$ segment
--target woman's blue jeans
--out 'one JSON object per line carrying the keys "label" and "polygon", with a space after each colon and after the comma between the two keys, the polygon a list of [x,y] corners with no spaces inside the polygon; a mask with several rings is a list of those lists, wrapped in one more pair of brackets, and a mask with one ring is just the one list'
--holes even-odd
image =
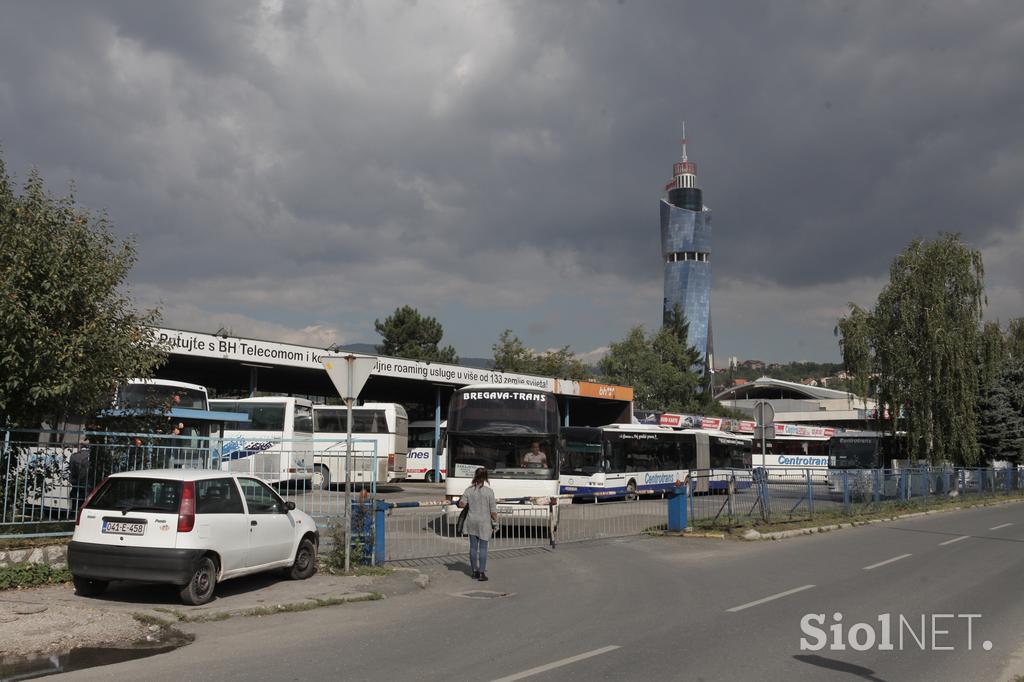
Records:
{"label": "woman's blue jeans", "polygon": [[486,573],[487,552],[488,541],[480,539],[477,535],[469,535],[470,549],[470,560],[471,570],[475,572]]}

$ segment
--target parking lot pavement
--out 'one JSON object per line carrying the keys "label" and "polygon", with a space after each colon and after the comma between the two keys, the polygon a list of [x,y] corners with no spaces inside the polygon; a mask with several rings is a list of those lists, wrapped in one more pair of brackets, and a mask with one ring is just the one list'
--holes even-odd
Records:
{"label": "parking lot pavement", "polygon": [[105,646],[123,646],[142,640],[163,626],[183,622],[197,622],[280,611],[299,610],[351,601],[368,600],[417,590],[413,580],[419,573],[406,569],[384,576],[337,576],[320,573],[305,581],[291,581],[268,573],[229,580],[218,586],[215,600],[203,606],[185,606],[179,601],[177,588],[165,585],[151,585],[114,581],[100,598],[77,597],[70,585],[64,585],[0,593],[0,623],[4,633],[0,641],[0,656],[23,656],[35,653],[57,653],[80,647]]}

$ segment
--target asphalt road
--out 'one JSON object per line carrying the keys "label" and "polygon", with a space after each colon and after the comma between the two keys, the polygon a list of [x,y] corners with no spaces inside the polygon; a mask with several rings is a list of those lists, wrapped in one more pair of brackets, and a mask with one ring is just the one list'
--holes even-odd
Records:
{"label": "asphalt road", "polygon": [[[255,619],[239,619],[191,626],[198,641],[169,654],[68,675],[69,679],[256,679],[453,680],[732,679],[1005,680],[1015,653],[1024,653],[1024,597],[1019,576],[1024,575],[1024,503],[919,517],[779,542],[739,542],[669,538],[640,538],[530,550],[492,557],[487,584],[469,580],[464,563],[429,567],[433,582],[427,591],[386,600]],[[800,650],[802,617],[822,613],[824,630],[834,625],[837,612],[845,631],[860,621],[872,625],[879,640],[881,614],[891,614],[893,650]],[[900,617],[921,637],[921,616],[925,620],[924,651]],[[508,596],[469,598],[484,590]],[[954,650],[931,650],[933,629],[936,643]],[[1024,658],[1017,658],[1018,672],[1024,673]],[[972,624],[969,650],[966,623]]]}

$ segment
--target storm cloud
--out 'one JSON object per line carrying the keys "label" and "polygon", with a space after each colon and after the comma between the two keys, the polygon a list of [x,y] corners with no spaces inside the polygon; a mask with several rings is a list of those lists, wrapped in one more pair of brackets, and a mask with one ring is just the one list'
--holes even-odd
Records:
{"label": "storm cloud", "polygon": [[407,302],[440,319],[461,355],[485,355],[507,326],[539,350],[569,344],[580,353],[602,348],[638,323],[658,325],[662,303],[657,201],[679,155],[680,119],[685,119],[706,202],[714,212],[713,291],[716,354],[780,361],[838,359],[832,328],[850,300],[870,305],[885,280],[891,260],[911,239],[956,231],[985,254],[990,319],[1024,315],[1024,139],[1018,131],[1024,106],[1024,10],[1015,2],[960,3],[396,2],[133,2],[8,3],[0,26],[0,148],[10,171],[21,177],[37,165],[53,191],[63,193],[71,181],[81,204],[108,212],[119,233],[136,236],[140,253],[131,288],[141,306],[161,302],[166,324],[208,332],[227,325],[237,333],[294,342],[376,341],[372,322]]}

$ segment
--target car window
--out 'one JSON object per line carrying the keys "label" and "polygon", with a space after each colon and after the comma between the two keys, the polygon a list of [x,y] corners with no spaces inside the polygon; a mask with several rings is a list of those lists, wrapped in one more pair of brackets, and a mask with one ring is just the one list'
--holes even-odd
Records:
{"label": "car window", "polygon": [[165,480],[150,478],[118,477],[108,479],[105,485],[89,502],[87,508],[109,510],[167,512],[178,513],[182,481]]}
{"label": "car window", "polygon": [[196,481],[197,509],[197,514],[239,514],[244,513],[241,496],[232,478],[222,478]]}
{"label": "car window", "polygon": [[249,478],[238,478],[250,514],[271,514],[284,512],[283,506],[274,492],[264,483],[258,480]]}

